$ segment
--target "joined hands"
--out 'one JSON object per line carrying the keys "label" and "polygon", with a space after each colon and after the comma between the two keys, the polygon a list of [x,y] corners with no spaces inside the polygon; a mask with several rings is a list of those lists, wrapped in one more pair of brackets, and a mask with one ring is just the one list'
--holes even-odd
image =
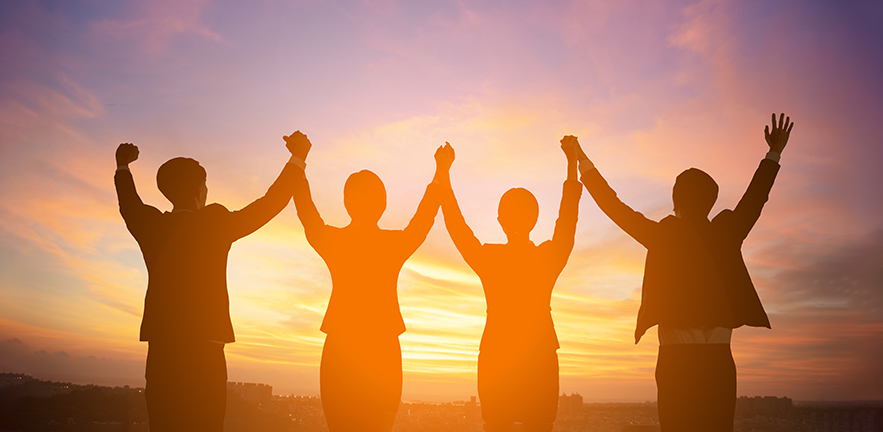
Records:
{"label": "joined hands", "polygon": [[286,146],[292,155],[305,162],[312,145],[307,136],[298,130],[290,135],[282,137],[286,141]]}
{"label": "joined hands", "polygon": [[[566,135],[560,140],[561,146],[562,151],[565,153],[566,157],[569,162],[574,161],[581,159],[580,155],[582,151],[579,145],[577,137],[572,135]],[[584,156],[584,153],[581,155]]]}
{"label": "joined hands", "polygon": [[453,148],[449,142],[445,142],[445,146],[439,146],[436,151],[434,156],[438,170],[448,171],[452,165],[455,158],[455,153]]}

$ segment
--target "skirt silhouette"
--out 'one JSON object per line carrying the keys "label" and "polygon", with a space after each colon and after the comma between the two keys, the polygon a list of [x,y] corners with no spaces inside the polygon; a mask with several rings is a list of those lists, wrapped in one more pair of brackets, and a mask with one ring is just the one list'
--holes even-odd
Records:
{"label": "skirt silhouette", "polygon": [[391,431],[401,399],[402,387],[402,365],[400,344],[397,336],[374,337],[362,335],[349,335],[329,334],[326,338],[323,350],[320,368],[320,385],[321,399],[328,427],[331,432],[363,431]]}
{"label": "skirt silhouette", "polygon": [[558,394],[559,386],[558,377],[559,367],[556,349],[547,349],[530,350],[523,347],[483,349],[479,354],[478,365],[478,389],[485,429],[489,431],[500,430],[508,430],[509,425],[517,421],[530,426],[530,430],[551,430],[557,414]]}

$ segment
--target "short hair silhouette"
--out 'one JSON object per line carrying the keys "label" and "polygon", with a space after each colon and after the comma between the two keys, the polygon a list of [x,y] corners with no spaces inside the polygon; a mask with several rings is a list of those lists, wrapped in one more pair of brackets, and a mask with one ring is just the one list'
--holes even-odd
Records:
{"label": "short hair silhouette", "polygon": [[344,204],[347,212],[353,221],[376,223],[385,211],[387,204],[387,195],[385,187],[381,179],[376,174],[369,170],[362,170],[350,175],[347,180],[344,187]]}
{"label": "short hair silhouette", "polygon": [[191,158],[177,157],[162,164],[158,170],[156,178],[158,188],[167,199],[175,205],[185,205],[199,196],[200,187],[205,183],[207,177],[205,169],[195,160]]}
{"label": "short hair silhouette", "polygon": [[505,233],[522,233],[526,234],[530,233],[537,223],[539,211],[538,203],[534,195],[526,189],[522,188],[512,188],[503,194],[500,200],[498,208],[498,220]]}
{"label": "short hair silhouette", "polygon": [[717,184],[710,175],[701,170],[694,168],[690,168],[677,176],[672,195],[675,210],[682,215],[687,216],[707,217],[716,201],[718,196],[719,188]]}

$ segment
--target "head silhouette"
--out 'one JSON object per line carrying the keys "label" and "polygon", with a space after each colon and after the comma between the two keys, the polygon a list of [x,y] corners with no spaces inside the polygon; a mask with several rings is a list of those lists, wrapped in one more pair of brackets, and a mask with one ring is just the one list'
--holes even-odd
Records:
{"label": "head silhouette", "polygon": [[386,208],[387,198],[385,187],[381,179],[374,172],[367,170],[363,170],[349,175],[344,187],[344,205],[353,222],[372,224],[376,224],[379,220]]}
{"label": "head silhouette", "polygon": [[681,217],[688,218],[706,218],[717,199],[719,188],[717,184],[710,175],[701,170],[694,168],[690,168],[677,176],[675,184],[673,188],[673,200],[675,213]]}
{"label": "head silhouette", "polygon": [[178,157],[170,160],[161,165],[157,173],[157,186],[162,193],[175,207],[182,208],[200,208],[205,205],[206,195],[207,190],[205,186],[206,178],[206,170],[195,160],[190,158]]}
{"label": "head silhouette", "polygon": [[538,217],[539,209],[537,200],[531,192],[523,188],[512,188],[502,195],[498,208],[498,220],[504,232],[509,236],[517,235],[528,236],[536,224]]}

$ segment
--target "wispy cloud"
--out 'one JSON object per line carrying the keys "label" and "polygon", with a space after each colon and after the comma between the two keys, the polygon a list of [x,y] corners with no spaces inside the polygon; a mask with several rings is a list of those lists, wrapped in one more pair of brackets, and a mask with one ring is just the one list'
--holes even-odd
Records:
{"label": "wispy cloud", "polygon": [[225,42],[223,37],[208,26],[204,21],[205,10],[212,8],[211,0],[188,0],[184,1],[162,0],[160,1],[139,1],[130,3],[130,18],[100,20],[91,24],[98,37],[136,41],[149,54],[162,54],[167,50],[174,37],[191,34],[218,43]]}

